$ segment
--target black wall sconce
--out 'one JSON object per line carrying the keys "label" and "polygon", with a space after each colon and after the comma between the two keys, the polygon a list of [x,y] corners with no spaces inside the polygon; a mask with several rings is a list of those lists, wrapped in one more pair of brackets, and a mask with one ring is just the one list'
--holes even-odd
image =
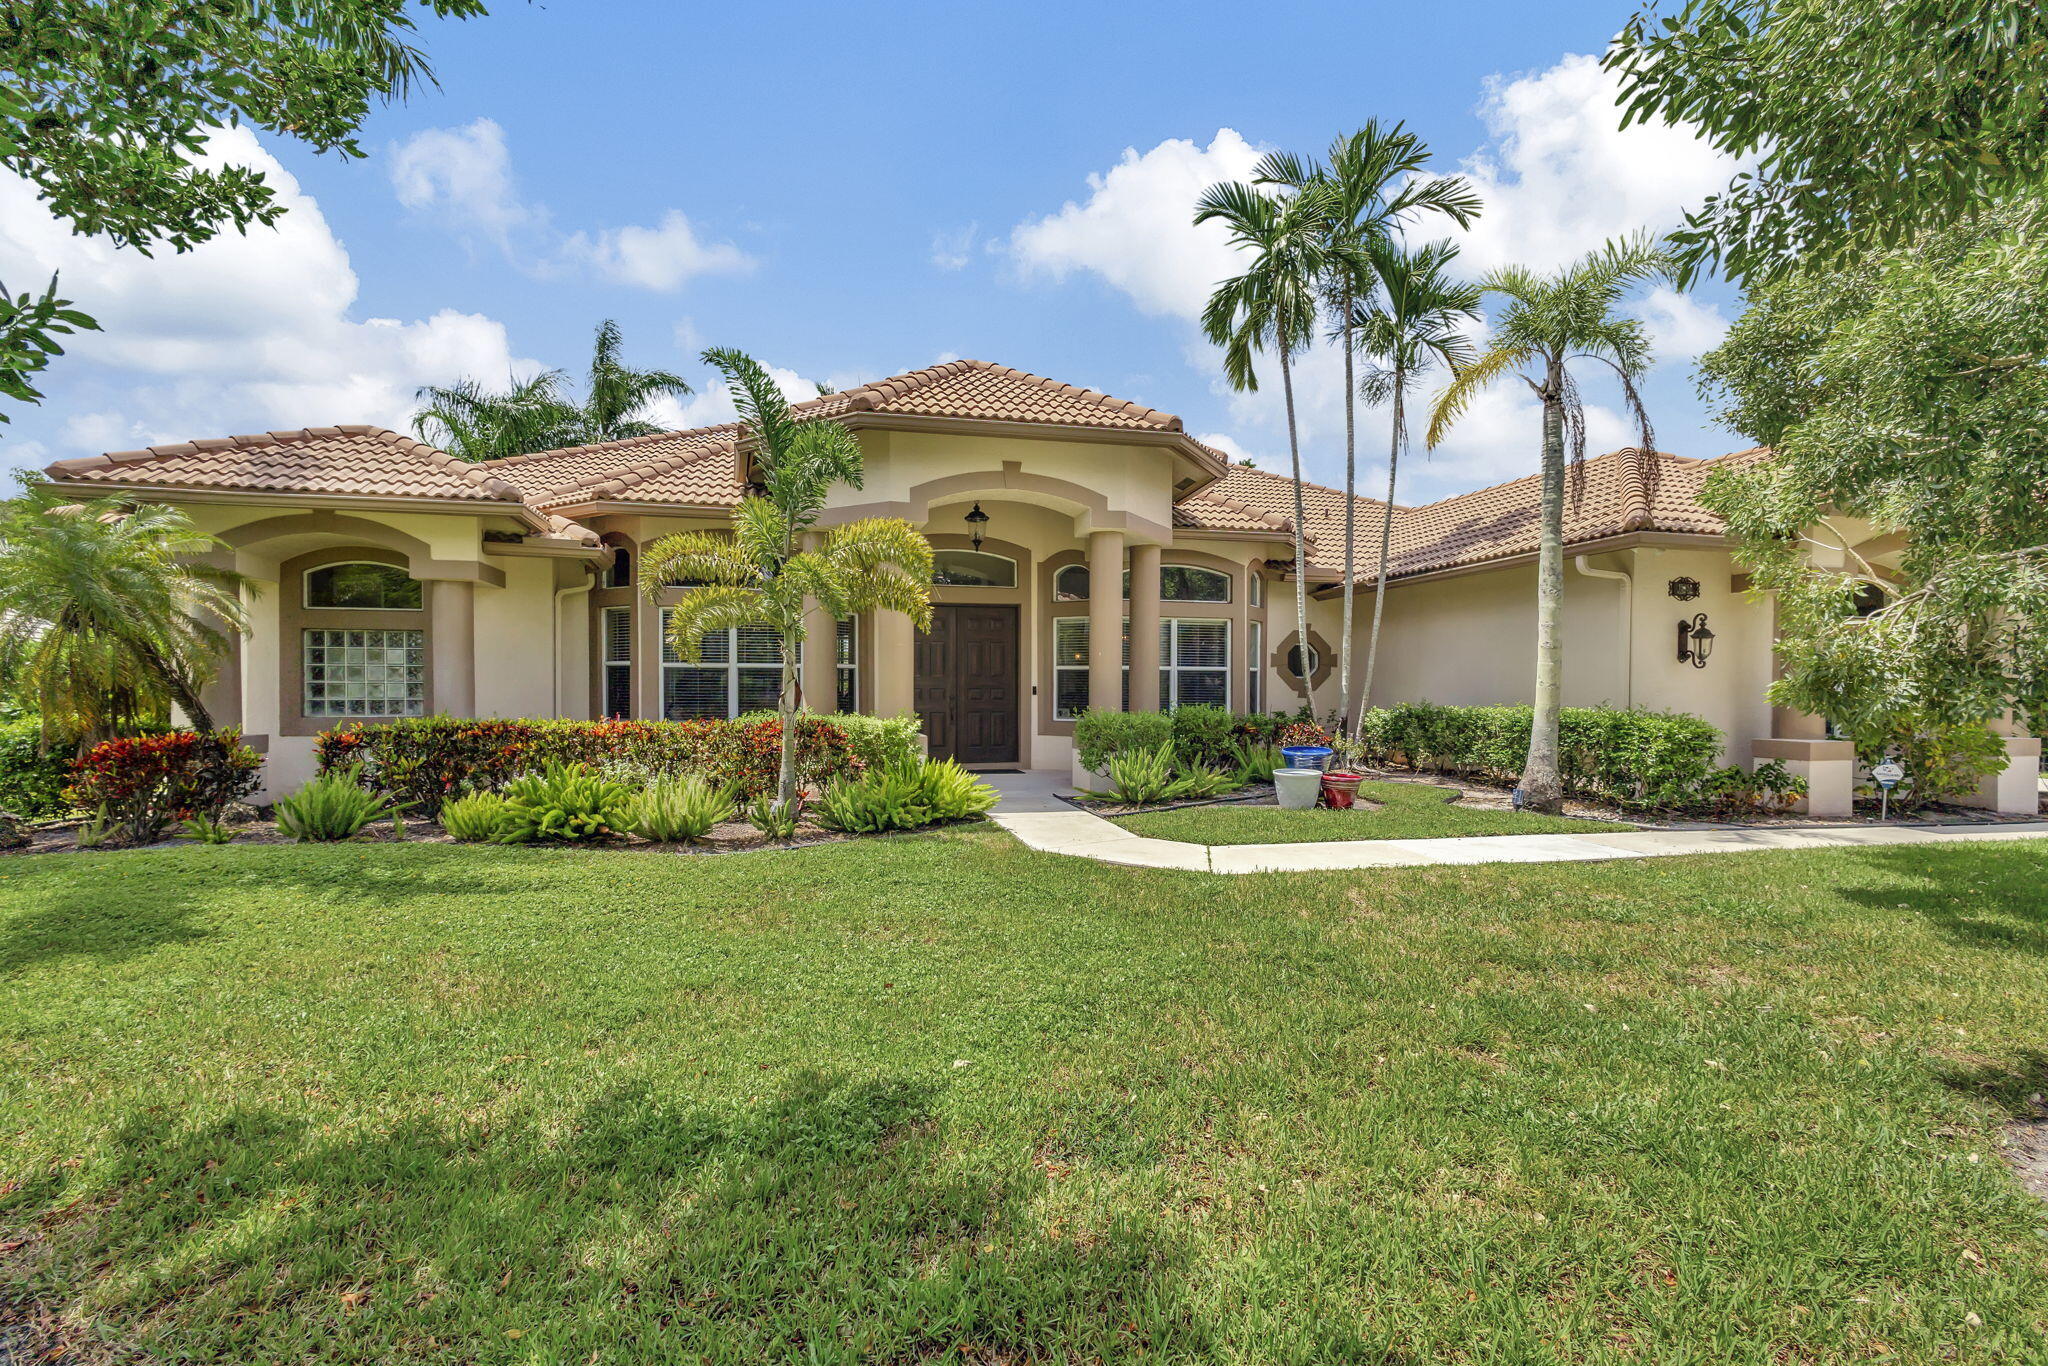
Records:
{"label": "black wall sconce", "polygon": [[969,524],[971,546],[976,552],[980,550],[984,540],[984,530],[991,518],[981,509],[978,500],[964,519]]}
{"label": "black wall sconce", "polygon": [[1681,619],[1677,624],[1677,658],[1682,663],[1690,662],[1693,667],[1703,669],[1711,652],[1715,636],[1708,625],[1707,615],[1703,611],[1690,619]]}

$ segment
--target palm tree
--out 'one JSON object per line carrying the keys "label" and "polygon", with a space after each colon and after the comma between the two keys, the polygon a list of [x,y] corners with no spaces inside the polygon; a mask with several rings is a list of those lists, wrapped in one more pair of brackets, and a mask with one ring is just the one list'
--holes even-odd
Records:
{"label": "palm tree", "polygon": [[[1392,515],[1396,503],[1398,463],[1407,443],[1405,395],[1420,377],[1439,364],[1455,373],[1471,363],[1476,353],[1461,328],[1477,318],[1482,295],[1479,285],[1453,279],[1448,270],[1459,252],[1450,242],[1433,242],[1411,251],[1384,239],[1370,249],[1379,298],[1359,308],[1355,331],[1360,351],[1372,361],[1360,388],[1369,403],[1389,403],[1391,428],[1387,488],[1379,540],[1377,582],[1360,706],[1370,708],[1388,574]],[[1347,582],[1351,537],[1347,526]],[[1347,592],[1346,636],[1349,640],[1349,621]]]}
{"label": "palm tree", "polygon": [[694,392],[690,384],[674,373],[656,369],[640,370],[626,366],[621,359],[622,333],[615,321],[608,319],[599,324],[581,412],[580,443],[595,443],[653,434],[663,429],[636,416],[655,400],[662,397],[685,398]]}
{"label": "palm tree", "polygon": [[1517,266],[1495,271],[1482,282],[1483,292],[1505,299],[1486,353],[1455,375],[1435,403],[1428,430],[1427,445],[1436,447],[1481,390],[1506,374],[1522,379],[1542,404],[1541,491],[1538,573],[1537,656],[1531,738],[1521,784],[1525,805],[1539,811],[1557,811],[1562,799],[1558,749],[1561,666],[1559,623],[1562,593],[1566,444],[1575,461],[1584,458],[1584,412],[1569,361],[1590,359],[1614,369],[1644,450],[1654,450],[1654,434],[1635,385],[1650,361],[1650,347],[1642,324],[1615,311],[1630,286],[1669,276],[1669,261],[1644,235],[1609,244],[1547,277]]}
{"label": "palm tree", "polygon": [[488,390],[474,378],[464,378],[449,386],[422,386],[415,395],[426,405],[413,415],[413,428],[424,440],[463,460],[481,461],[576,444],[580,425],[579,409],[564,394],[562,372],[549,370],[524,381],[509,379],[505,391]]}
{"label": "palm tree", "polygon": [[422,386],[415,396],[425,403],[412,420],[421,438],[464,460],[480,461],[536,451],[651,435],[663,429],[640,416],[651,402],[662,397],[685,397],[694,392],[688,381],[669,371],[633,369],[621,360],[622,332],[616,322],[607,318],[598,327],[582,403],[570,396],[563,373],[549,370],[524,381],[509,380],[505,391],[490,390],[470,377],[449,386]]}
{"label": "palm tree", "polygon": [[1321,229],[1327,238],[1327,273],[1322,283],[1327,308],[1343,352],[1345,403],[1345,465],[1344,592],[1339,660],[1340,722],[1348,728],[1352,714],[1351,671],[1354,611],[1356,446],[1355,319],[1358,302],[1375,292],[1370,253],[1418,215],[1438,212],[1464,228],[1477,218],[1483,203],[1464,178],[1423,176],[1429,156],[1427,145],[1399,122],[1384,126],[1375,118],[1351,134],[1333,139],[1325,164],[1318,165],[1287,153],[1267,154],[1257,165],[1254,182],[1284,186],[1296,194],[1310,194],[1322,213]]}
{"label": "palm tree", "polygon": [[1311,715],[1314,711],[1306,612],[1305,502],[1291,366],[1294,355],[1310,343],[1318,308],[1317,288],[1328,272],[1328,243],[1321,230],[1322,212],[1314,197],[1304,194],[1283,197],[1240,181],[1212,185],[1197,202],[1196,225],[1219,219],[1227,227],[1232,245],[1248,257],[1244,273],[1219,283],[1204,308],[1201,325],[1210,341],[1224,349],[1225,374],[1234,388],[1248,392],[1258,389],[1252,356],[1271,347],[1276,352],[1281,375],[1294,482],[1293,546],[1298,649],[1304,693]]}
{"label": "palm tree", "polygon": [[47,486],[33,486],[0,508],[0,676],[15,696],[41,713],[46,739],[104,736],[180,707],[196,730],[211,731],[215,723],[199,695],[228,644],[228,632],[244,628],[241,574],[201,562],[222,543],[196,529],[182,512],[149,503],[131,508],[111,499],[69,504]]}
{"label": "palm tree", "polygon": [[702,359],[725,375],[760,472],[760,494],[746,496],[734,511],[731,535],[683,531],[653,543],[643,558],[640,589],[651,599],[672,583],[698,584],[682,591],[671,612],[667,640],[685,660],[697,660],[705,633],[761,624],[775,630],[781,644],[781,740],[777,806],[789,812],[796,801],[796,725],[801,699],[797,661],[808,598],[835,618],[874,609],[904,612],[921,630],[930,628],[931,547],[909,523],[897,518],[869,518],[829,528],[814,549],[799,549],[800,539],[816,520],[834,483],[862,486],[862,449],[853,433],[837,421],[797,421],[779,387],[758,362],[734,349],[704,351]]}

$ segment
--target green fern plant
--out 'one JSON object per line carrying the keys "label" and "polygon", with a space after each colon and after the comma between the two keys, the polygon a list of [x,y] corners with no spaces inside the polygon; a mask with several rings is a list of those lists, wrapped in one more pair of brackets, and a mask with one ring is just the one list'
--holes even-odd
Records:
{"label": "green fern plant", "polygon": [[643,839],[658,843],[692,842],[704,838],[716,825],[732,819],[733,801],[729,788],[713,785],[698,776],[657,780],[633,798],[626,812],[626,828]]}
{"label": "green fern plant", "polygon": [[925,799],[934,820],[957,820],[976,819],[986,814],[1000,799],[1000,791],[962,767],[956,760],[948,759],[941,761],[925,761],[921,776]]}
{"label": "green fern plant", "polygon": [[1235,776],[1242,784],[1255,782],[1272,783],[1274,772],[1286,762],[1277,747],[1267,743],[1251,743],[1240,741],[1231,750],[1231,761]]}
{"label": "green fern plant", "polygon": [[626,828],[627,810],[634,794],[626,786],[601,776],[585,765],[552,763],[540,774],[528,774],[511,782],[502,790],[505,804],[502,821],[492,837],[497,843],[572,842],[613,838]]}
{"label": "green fern plant", "polygon": [[352,838],[374,820],[393,817],[402,809],[382,794],[372,793],[359,785],[361,769],[359,764],[314,779],[289,796],[279,798],[275,807],[278,830],[298,842],[331,842]]}
{"label": "green fern plant", "polygon": [[793,839],[803,810],[801,799],[786,804],[776,801],[771,793],[763,793],[745,808],[745,818],[754,828],[771,841],[783,842]]}
{"label": "green fern plant", "polygon": [[193,816],[182,823],[181,832],[184,837],[206,845],[224,845],[234,840],[236,832],[222,822],[202,814]]}
{"label": "green fern plant", "polygon": [[505,802],[497,793],[475,792],[452,800],[442,806],[439,817],[441,824],[450,837],[459,842],[487,842],[495,836],[504,818]]}
{"label": "green fern plant", "polygon": [[95,815],[80,822],[75,833],[75,848],[82,850],[104,846],[112,839],[117,824],[104,802]]}
{"label": "green fern plant", "polygon": [[926,761],[914,757],[871,770],[859,777],[839,780],[829,785],[816,804],[818,823],[845,833],[870,833],[923,826],[934,820],[923,775]]}

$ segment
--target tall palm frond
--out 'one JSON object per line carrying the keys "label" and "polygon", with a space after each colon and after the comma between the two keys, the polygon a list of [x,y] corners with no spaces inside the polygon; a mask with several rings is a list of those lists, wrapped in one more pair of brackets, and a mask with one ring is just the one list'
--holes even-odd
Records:
{"label": "tall palm frond", "polygon": [[546,371],[524,380],[509,378],[505,390],[490,390],[471,377],[447,386],[422,386],[415,393],[423,405],[413,416],[412,424],[421,439],[462,460],[481,461],[579,443],[582,426],[580,413],[564,392],[564,379],[560,371]]}
{"label": "tall palm frond", "polygon": [[622,358],[622,332],[615,320],[605,319],[598,327],[582,407],[583,440],[593,443],[653,434],[662,429],[638,416],[653,402],[662,397],[683,398],[695,393],[691,385],[679,375],[660,369],[636,369],[625,364]]}

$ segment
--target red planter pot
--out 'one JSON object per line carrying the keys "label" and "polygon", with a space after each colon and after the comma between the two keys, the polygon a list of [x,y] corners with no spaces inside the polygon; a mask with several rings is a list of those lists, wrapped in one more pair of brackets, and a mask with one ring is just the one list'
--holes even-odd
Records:
{"label": "red planter pot", "polygon": [[1334,809],[1348,809],[1353,808],[1358,787],[1364,780],[1364,775],[1342,771],[1325,773],[1322,782],[1322,801],[1325,806]]}

